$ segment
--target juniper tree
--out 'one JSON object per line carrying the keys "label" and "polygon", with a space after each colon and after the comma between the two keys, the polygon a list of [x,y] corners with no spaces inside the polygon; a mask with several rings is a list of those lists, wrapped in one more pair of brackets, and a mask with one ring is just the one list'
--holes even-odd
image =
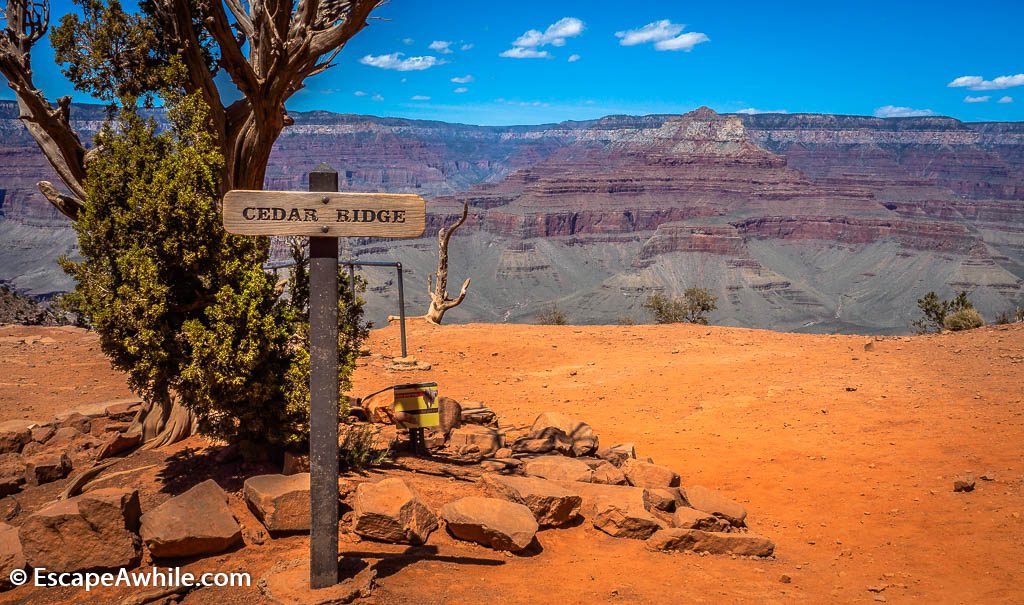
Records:
{"label": "juniper tree", "polygon": [[[211,149],[222,159],[213,166],[202,196],[211,195],[216,209],[224,192],[233,189],[261,189],[271,148],[283,129],[292,122],[284,103],[303,86],[306,78],[327,70],[346,43],[366,26],[369,15],[383,0],[258,0],[141,0],[136,12],[126,11],[117,0],[73,0],[82,16],[71,13],[63,17],[51,36],[57,62],[77,90],[117,106],[123,98],[148,102],[188,96],[206,108],[205,128]],[[64,96],[52,103],[33,81],[32,48],[49,31],[50,0],[0,0],[0,71],[16,95],[20,118],[64,184],[63,190],[49,182],[39,181],[39,190],[57,209],[74,221],[88,214],[100,221],[89,192],[98,192],[90,183],[90,163],[103,157],[103,143],[90,149],[71,126],[71,96]],[[162,390],[164,383],[155,380],[149,388],[154,389],[139,418],[145,440],[153,444],[171,442],[186,436],[199,419],[212,429],[215,418],[194,418],[190,409]],[[258,253],[232,260],[231,271],[251,276],[248,287],[256,288]],[[227,101],[214,77],[223,71],[241,95],[237,100]],[[194,312],[215,304],[231,307],[228,299],[196,298]],[[252,321],[278,321],[261,315],[268,307],[250,307]],[[296,382],[300,364],[290,366],[289,381]],[[191,375],[174,380],[195,379],[203,373],[195,366]],[[183,215],[196,209],[188,206],[175,212]],[[157,297],[162,291],[158,288],[146,293]],[[345,329],[345,334],[359,334],[357,329]],[[128,290],[116,294],[131,299]],[[222,341],[207,340],[212,348]]]}
{"label": "juniper tree", "polygon": [[[139,421],[168,424],[167,436],[188,432],[195,425],[201,432],[232,441],[242,440],[282,447],[300,446],[308,430],[308,355],[305,344],[308,322],[303,301],[282,298],[271,275],[261,269],[269,254],[268,238],[231,235],[222,229],[218,205],[219,169],[223,161],[208,129],[208,114],[200,98],[193,96],[174,101],[169,112],[171,130],[160,133],[154,121],[142,119],[129,103],[98,135],[99,151],[89,165],[86,193],[90,201],[73,224],[79,236],[81,262],[62,259],[62,264],[77,282],[66,303],[87,319],[100,336],[102,349],[116,367],[127,373],[131,387],[161,410],[173,410],[172,400],[180,401],[191,414],[161,418],[153,414]],[[343,331],[340,364],[344,389],[354,363],[354,354],[366,332],[361,320],[361,306],[349,296],[342,298],[341,314]]]}

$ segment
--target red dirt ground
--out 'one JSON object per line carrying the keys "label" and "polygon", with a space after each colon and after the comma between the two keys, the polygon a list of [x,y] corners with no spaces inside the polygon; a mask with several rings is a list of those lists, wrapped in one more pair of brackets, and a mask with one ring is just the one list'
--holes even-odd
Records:
{"label": "red dirt ground", "polygon": [[[841,602],[1024,603],[1024,325],[991,327],[964,333],[907,338],[801,335],[702,326],[534,326],[476,325],[435,327],[410,325],[410,353],[434,366],[429,372],[390,372],[382,355],[398,355],[398,330],[392,327],[372,332],[369,357],[355,376],[356,396],[399,382],[437,380],[442,395],[488,404],[507,424],[528,425],[539,412],[552,409],[568,412],[592,424],[604,444],[634,441],[639,455],[678,470],[685,484],[715,488],[747,505],[751,530],[776,540],[776,557],[770,561],[649,553],[640,542],[614,539],[584,525],[538,534],[544,552],[533,557],[510,557],[435,533],[418,556],[388,558],[372,603],[704,603]],[[76,330],[7,327],[0,328],[0,418],[46,418],[63,409],[128,395],[121,377],[106,367],[92,335]],[[249,569],[257,575],[277,561],[305,555],[309,540],[294,536],[206,559],[190,566]],[[449,500],[457,479],[432,477],[422,465],[415,481],[432,507]],[[184,603],[262,603],[259,592],[205,589],[187,596]],[[74,593],[32,593],[19,589],[0,597],[0,601],[57,602],[82,596]],[[377,558],[404,548],[342,541],[342,551]],[[953,493],[954,476],[970,473],[979,478],[974,493]],[[55,343],[18,344],[11,337],[50,336]],[[140,480],[156,482],[155,470]]]}

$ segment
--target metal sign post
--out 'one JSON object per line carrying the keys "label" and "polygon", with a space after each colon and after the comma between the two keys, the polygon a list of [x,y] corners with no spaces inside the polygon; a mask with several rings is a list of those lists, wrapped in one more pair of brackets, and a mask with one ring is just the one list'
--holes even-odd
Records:
{"label": "metal sign post", "polygon": [[327,587],[338,583],[338,416],[339,412],[338,349],[338,237],[420,237],[425,229],[425,202],[420,196],[371,193],[338,193],[338,173],[324,163],[308,176],[310,193],[275,191],[231,191],[224,197],[223,212],[224,227],[228,232],[246,235],[305,235],[310,237],[309,313],[310,329],[310,501],[311,519],[310,554],[310,584],[313,589]]}

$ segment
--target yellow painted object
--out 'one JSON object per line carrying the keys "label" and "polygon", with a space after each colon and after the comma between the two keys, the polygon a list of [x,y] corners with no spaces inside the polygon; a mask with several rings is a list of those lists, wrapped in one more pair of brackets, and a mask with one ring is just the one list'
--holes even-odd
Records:
{"label": "yellow painted object", "polygon": [[439,425],[439,409],[437,405],[437,383],[424,383],[395,385],[394,390],[394,405],[396,425],[400,428],[410,429],[435,427]]}

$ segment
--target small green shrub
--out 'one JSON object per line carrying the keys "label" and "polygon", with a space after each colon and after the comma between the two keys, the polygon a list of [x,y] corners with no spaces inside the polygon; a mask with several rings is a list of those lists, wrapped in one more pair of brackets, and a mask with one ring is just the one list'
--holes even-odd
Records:
{"label": "small green shrub", "polygon": [[642,306],[653,313],[655,321],[660,324],[673,323],[689,323],[707,325],[709,313],[717,309],[717,298],[708,289],[693,287],[686,289],[682,295],[669,297],[661,293],[652,294]]}
{"label": "small green shrub", "polygon": [[951,331],[958,331],[972,329],[984,326],[985,322],[979,312],[972,307],[960,309],[946,316],[944,320],[944,327]]}
{"label": "small green shrub", "polygon": [[358,469],[380,465],[390,457],[391,452],[390,447],[379,447],[377,438],[381,429],[371,424],[349,424],[341,427],[344,434],[339,447],[339,463],[342,468]]}
{"label": "small green shrub", "polygon": [[556,305],[537,314],[537,320],[539,324],[550,325],[568,325],[568,318]]}

